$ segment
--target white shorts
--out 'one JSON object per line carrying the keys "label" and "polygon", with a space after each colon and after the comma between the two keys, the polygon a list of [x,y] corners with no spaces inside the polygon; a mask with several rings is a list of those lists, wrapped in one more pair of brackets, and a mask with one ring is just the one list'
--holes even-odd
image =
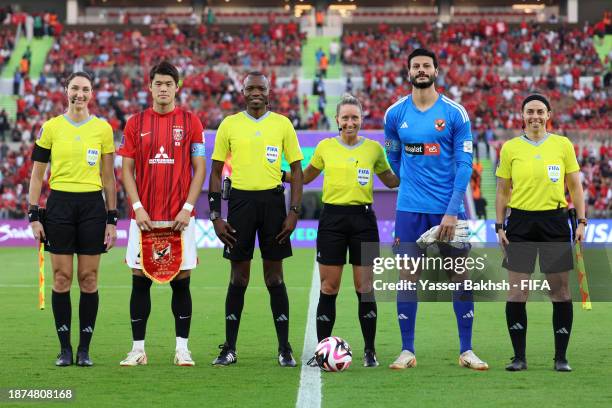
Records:
{"label": "white shorts", "polygon": [[[179,270],[190,270],[196,267],[198,262],[195,235],[195,218],[191,216],[189,224],[186,229],[182,234],[183,245],[182,262]],[[140,231],[136,222],[133,218],[130,223],[127,249],[125,261],[130,268],[137,269],[142,269],[140,262]],[[153,227],[168,227],[172,225],[172,222],[160,221],[152,221]]]}

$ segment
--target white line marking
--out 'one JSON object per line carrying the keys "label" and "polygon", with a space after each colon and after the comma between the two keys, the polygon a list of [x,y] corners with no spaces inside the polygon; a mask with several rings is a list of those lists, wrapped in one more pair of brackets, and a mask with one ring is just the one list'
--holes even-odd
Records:
{"label": "white line marking", "polygon": [[314,353],[317,344],[316,329],[316,311],[320,289],[320,281],[318,263],[315,261],[311,286],[307,319],[301,362],[301,374],[297,400],[296,405],[297,408],[321,408],[321,374],[319,367],[309,367],[306,363]]}

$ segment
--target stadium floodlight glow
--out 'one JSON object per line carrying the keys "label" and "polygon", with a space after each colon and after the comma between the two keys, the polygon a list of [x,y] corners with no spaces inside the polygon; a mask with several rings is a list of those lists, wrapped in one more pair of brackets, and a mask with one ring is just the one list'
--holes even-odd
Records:
{"label": "stadium floodlight glow", "polygon": [[545,8],[545,4],[513,4],[512,7],[515,10],[521,10],[525,12],[526,13],[530,13],[533,11],[537,10],[541,10]]}

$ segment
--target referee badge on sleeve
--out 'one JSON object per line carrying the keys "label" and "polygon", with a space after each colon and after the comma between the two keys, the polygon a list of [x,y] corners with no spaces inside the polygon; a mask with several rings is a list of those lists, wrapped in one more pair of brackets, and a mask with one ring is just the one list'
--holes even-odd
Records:
{"label": "referee badge on sleeve", "polygon": [[371,172],[370,169],[362,168],[358,168],[357,175],[357,180],[360,185],[363,186],[367,185],[369,183],[370,179]]}
{"label": "referee badge on sleeve", "polygon": [[95,149],[88,149],[87,151],[87,155],[86,159],[89,166],[95,166],[98,161],[99,155],[99,150]]}
{"label": "referee badge on sleeve", "polygon": [[559,165],[548,165],[548,175],[549,179],[553,182],[557,182],[560,178],[561,174],[561,166]]}

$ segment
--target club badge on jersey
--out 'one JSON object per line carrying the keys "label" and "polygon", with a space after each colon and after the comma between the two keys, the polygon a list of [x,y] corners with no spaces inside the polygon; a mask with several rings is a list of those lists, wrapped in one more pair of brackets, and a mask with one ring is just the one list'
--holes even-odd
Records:
{"label": "club badge on jersey", "polygon": [[141,231],[141,262],[144,274],[156,283],[167,283],[173,280],[180,271],[180,267],[182,263],[182,236],[180,231],[174,231],[170,228],[158,228],[151,231]]}

